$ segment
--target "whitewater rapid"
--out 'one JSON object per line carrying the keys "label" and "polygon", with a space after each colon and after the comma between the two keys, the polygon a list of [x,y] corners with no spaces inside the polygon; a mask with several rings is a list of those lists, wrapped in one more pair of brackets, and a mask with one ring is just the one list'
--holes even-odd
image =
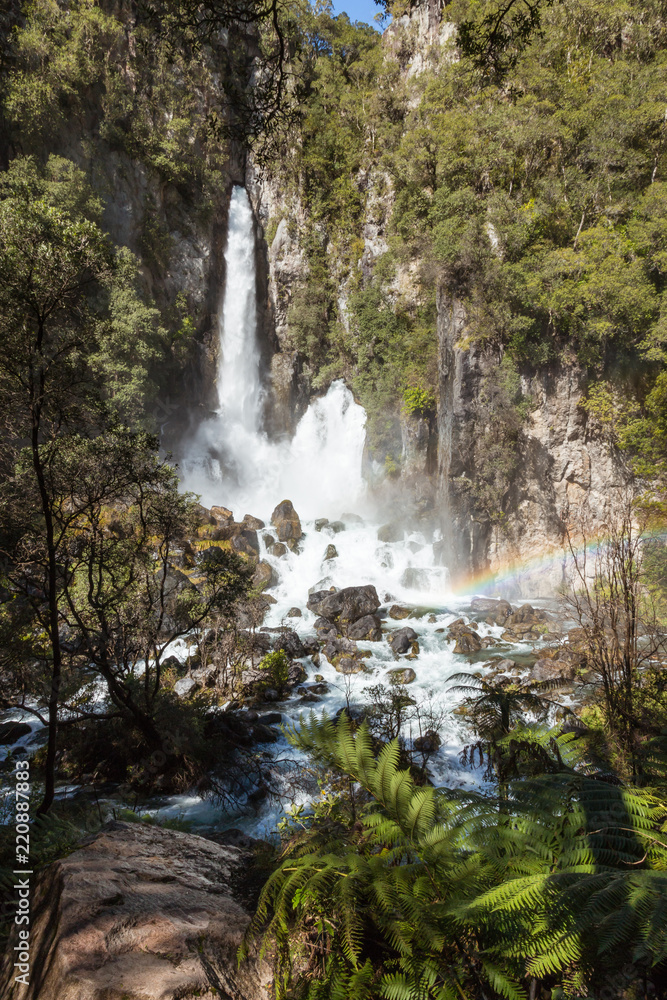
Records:
{"label": "whitewater rapid", "polygon": [[[446,641],[446,628],[470,600],[452,595],[447,568],[438,564],[439,532],[397,528],[391,542],[380,541],[378,519],[362,474],[367,416],[343,381],[334,381],[323,396],[313,399],[291,439],[271,440],[261,426],[264,400],[257,335],[255,241],[252,211],[245,189],[236,186],[232,193],[226,261],[226,286],[219,314],[217,383],[219,402],[218,413],[201,427],[184,468],[183,486],[198,493],[207,507],[216,504],[230,508],[238,522],[247,513],[263,519],[266,528],[259,530],[260,559],[271,564],[277,582],[268,592],[275,602],[265,616],[264,627],[290,627],[304,637],[312,636],[315,615],[306,608],[309,591],[373,584],[384,607],[397,603],[410,610],[410,617],[402,621],[385,620],[387,628],[411,627],[417,632],[420,650],[416,659],[397,658],[386,640],[357,643],[367,654],[364,672],[341,676],[321,653],[317,667],[308,656],[302,660],[308,676],[304,684],[320,684],[317,702],[304,701],[302,688],[277,706],[285,724],[295,724],[303,713],[326,711],[331,717],[343,707],[368,703],[368,688],[380,684],[389,687],[391,669],[411,666],[417,678],[405,689],[420,708],[440,715],[441,748],[430,764],[434,780],[455,787],[477,782],[475,774],[459,764],[458,755],[465,739],[460,718],[450,712],[460,699],[446,687],[449,676],[470,666],[468,657],[453,653],[453,643]],[[270,800],[251,810],[241,802],[237,813],[226,818],[254,835],[268,836],[294,793],[287,781],[282,801]],[[276,557],[270,549],[276,533],[269,521],[274,507],[285,498],[292,501],[304,529],[296,550]],[[215,806],[196,796],[178,796],[162,807],[161,815],[182,815],[206,824],[221,822]],[[295,754],[284,738],[267,750],[267,764]],[[480,623],[479,635],[500,636],[501,628]],[[409,740],[420,734],[408,727],[404,735]]]}

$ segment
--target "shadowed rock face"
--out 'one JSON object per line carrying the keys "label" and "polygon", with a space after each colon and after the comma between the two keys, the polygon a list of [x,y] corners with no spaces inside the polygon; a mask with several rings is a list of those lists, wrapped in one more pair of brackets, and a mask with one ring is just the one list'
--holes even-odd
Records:
{"label": "shadowed rock face", "polygon": [[[220,1000],[269,1000],[270,964],[252,959],[238,967],[236,953],[250,916],[232,893],[232,886],[242,881],[251,855],[236,847],[217,844],[200,837],[138,824],[113,822],[83,844],[77,851],[49,866],[37,879],[33,900],[31,986],[15,985],[11,958],[4,958],[0,980],[1,1000],[181,1000]],[[5,953],[11,956],[14,939]]]}

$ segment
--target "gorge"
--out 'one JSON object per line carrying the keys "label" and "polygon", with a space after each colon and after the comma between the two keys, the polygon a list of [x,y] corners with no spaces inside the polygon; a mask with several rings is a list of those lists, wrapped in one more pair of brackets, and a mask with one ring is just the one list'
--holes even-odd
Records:
{"label": "gorge", "polygon": [[667,10],[664,0],[381,1],[374,26],[337,12],[327,0],[11,0],[0,12],[0,932],[0,1000],[663,1000],[667,995],[667,499]]}

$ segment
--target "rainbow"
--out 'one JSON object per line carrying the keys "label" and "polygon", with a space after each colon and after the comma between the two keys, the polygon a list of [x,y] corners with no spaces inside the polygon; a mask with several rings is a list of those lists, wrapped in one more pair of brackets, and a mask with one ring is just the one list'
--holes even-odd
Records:
{"label": "rainbow", "polygon": [[[551,551],[542,553],[530,558],[518,558],[513,561],[509,560],[494,568],[486,567],[471,573],[452,576],[451,589],[453,594],[461,596],[481,595],[486,596],[500,596],[503,592],[519,589],[522,583],[534,585],[535,580],[540,576],[548,576],[552,579],[558,574],[565,585],[574,570],[574,559],[586,556],[594,559],[599,549],[610,540],[610,534],[601,534],[574,549],[574,555],[568,546],[554,547]],[[667,544],[667,532],[663,526],[641,532],[642,540],[660,540]]]}

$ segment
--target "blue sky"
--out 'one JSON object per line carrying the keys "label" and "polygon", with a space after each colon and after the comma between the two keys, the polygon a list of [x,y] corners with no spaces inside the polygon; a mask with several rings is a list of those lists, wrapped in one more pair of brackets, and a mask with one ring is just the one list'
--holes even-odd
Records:
{"label": "blue sky", "polygon": [[363,21],[374,26],[377,26],[373,19],[376,14],[381,13],[382,8],[375,3],[374,0],[334,0],[333,6],[335,15],[343,12],[347,13],[351,21]]}

